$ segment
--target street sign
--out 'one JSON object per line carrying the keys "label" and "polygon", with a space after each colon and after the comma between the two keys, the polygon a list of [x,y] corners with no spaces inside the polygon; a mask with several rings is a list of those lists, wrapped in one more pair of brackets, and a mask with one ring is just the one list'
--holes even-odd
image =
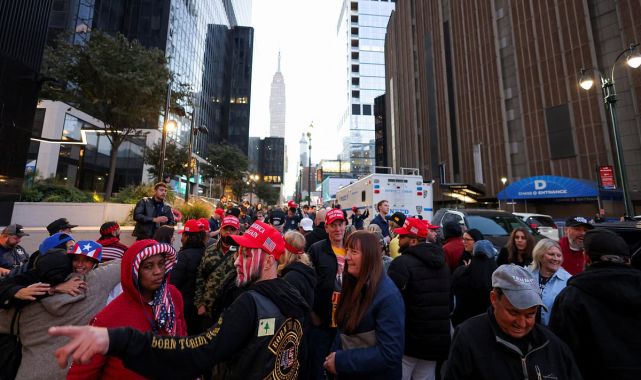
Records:
{"label": "street sign", "polygon": [[616,185],[615,180],[613,167],[609,165],[602,165],[604,166],[599,166],[598,171],[599,175],[600,185],[602,189],[611,190],[616,189]]}

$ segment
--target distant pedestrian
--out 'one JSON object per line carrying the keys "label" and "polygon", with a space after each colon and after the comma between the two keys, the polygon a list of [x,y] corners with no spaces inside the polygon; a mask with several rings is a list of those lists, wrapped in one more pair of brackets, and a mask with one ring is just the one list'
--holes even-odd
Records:
{"label": "distant pedestrian", "polygon": [[78,225],[74,225],[69,222],[66,218],[59,218],[50,223],[46,228],[50,236],[56,233],[62,233],[71,234],[73,228],[78,227]]}
{"label": "distant pedestrian", "polygon": [[394,232],[396,228],[401,228],[404,224],[406,217],[402,212],[395,212],[390,218],[388,222],[389,226],[390,234],[389,249],[389,253],[391,258],[395,258],[400,255],[399,236]]}
{"label": "distant pedestrian", "polygon": [[151,197],[144,197],[137,203],[134,209],[134,219],[136,223],[133,234],[138,240],[151,239],[158,228],[164,225],[174,226],[176,224],[171,206],[165,203],[165,199],[167,192],[167,185],[163,182],[159,182],[154,187],[154,195]]}
{"label": "distant pedestrian", "polygon": [[298,225],[302,219],[302,215],[298,207],[294,202],[290,201],[290,206],[287,211],[287,215],[285,218],[283,229],[283,233],[291,230],[297,230]]}
{"label": "distant pedestrian", "polygon": [[220,224],[224,215],[224,210],[221,208],[216,208],[213,215],[208,220],[210,228],[210,234],[209,234],[211,238],[215,238],[219,235]]}
{"label": "distant pedestrian", "polygon": [[497,258],[497,263],[499,266],[505,264],[515,264],[525,268],[532,263],[532,253],[535,243],[534,237],[531,234],[525,227],[516,227],[511,233],[507,245],[501,249]]}
{"label": "distant pedestrian", "polygon": [[461,266],[467,265],[470,261],[473,255],[474,244],[479,241],[484,239],[483,234],[477,229],[468,229],[463,234],[463,241],[464,251],[458,264],[459,268]]}
{"label": "distant pedestrian", "polygon": [[586,256],[584,250],[584,237],[587,231],[591,230],[595,227],[585,218],[580,216],[575,216],[566,220],[565,235],[558,241],[563,255],[563,268],[572,275],[575,275],[582,272],[585,268],[586,264]]}
{"label": "distant pedestrian", "polygon": [[370,224],[376,224],[381,228],[381,232],[386,240],[386,243],[389,243],[390,238],[388,221],[387,220],[387,216],[389,213],[390,208],[389,207],[389,202],[386,200],[380,200],[376,206],[377,214],[370,222]]}
{"label": "distant pedestrian", "polygon": [[556,298],[550,319],[550,327],[553,332],[569,345],[580,370],[586,380],[614,379],[635,380],[641,378],[641,271],[630,267],[630,251],[626,242],[616,233],[603,229],[593,229],[584,234],[584,246],[588,265],[586,270],[574,276],[567,281],[567,285]]}
{"label": "distant pedestrian", "polygon": [[305,236],[311,232],[313,231],[314,224],[313,220],[307,217],[303,217],[299,223],[298,230],[303,236]]}
{"label": "distant pedestrian", "polygon": [[358,230],[363,230],[364,228],[364,222],[369,216],[369,211],[366,207],[364,211],[361,215],[360,209],[356,206],[352,206],[352,214],[350,217],[352,224]]}
{"label": "distant pedestrian", "polygon": [[21,242],[22,237],[30,235],[25,233],[22,225],[18,224],[11,224],[3,229],[2,233],[0,235],[0,276],[7,275],[11,270],[19,267],[29,261],[29,255],[23,247],[18,244]]}
{"label": "distant pedestrian", "polygon": [[325,210],[318,210],[315,214],[314,225],[313,229],[310,233],[305,236],[306,240],[306,252],[309,252],[310,247],[315,243],[319,241],[325,240],[328,236],[325,227],[325,219],[327,211]]}
{"label": "distant pedestrian", "polygon": [[464,251],[463,236],[463,231],[461,225],[457,222],[452,221],[447,223],[443,226],[444,241],[443,248],[446,262],[452,273],[454,272],[459,265],[459,263]]}
{"label": "distant pedestrian", "polygon": [[[546,379],[569,380],[581,380],[582,378],[568,346],[549,330],[535,321],[538,308],[545,307],[540,297],[539,290],[535,280],[530,272],[519,266],[511,264],[500,266],[492,275],[492,290],[490,294],[491,306],[487,313],[473,317],[458,326],[454,333],[452,344],[447,364],[445,380]],[[619,378],[615,376],[606,376],[605,379]],[[590,345],[589,349],[596,348]]]}
{"label": "distant pedestrian", "polygon": [[96,241],[101,244],[103,248],[102,253],[102,261],[105,262],[116,259],[121,259],[128,247],[120,242],[120,227],[118,223],[114,221],[103,223],[100,228],[100,238]]}
{"label": "distant pedestrian", "polygon": [[155,232],[152,239],[158,242],[173,245],[175,239],[174,234],[175,234],[175,230],[173,226],[166,225],[158,228]]}

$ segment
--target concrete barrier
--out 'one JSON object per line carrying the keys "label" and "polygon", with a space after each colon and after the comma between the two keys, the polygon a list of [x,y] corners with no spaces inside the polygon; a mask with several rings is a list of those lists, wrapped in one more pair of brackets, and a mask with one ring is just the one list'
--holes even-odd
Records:
{"label": "concrete barrier", "polygon": [[72,224],[76,224],[80,226],[99,226],[106,221],[114,220],[120,223],[126,220],[130,212],[135,205],[131,204],[101,203],[77,203],[55,202],[15,202],[11,223],[16,223],[28,227],[39,227],[46,226],[54,220],[63,217],[67,218]]}

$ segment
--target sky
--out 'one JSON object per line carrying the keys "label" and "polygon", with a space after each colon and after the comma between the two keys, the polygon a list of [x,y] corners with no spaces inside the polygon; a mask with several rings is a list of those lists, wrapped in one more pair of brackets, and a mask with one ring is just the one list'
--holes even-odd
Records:
{"label": "sky", "polygon": [[323,159],[335,159],[341,148],[341,142],[337,137],[337,123],[346,106],[341,101],[344,96],[345,65],[344,48],[339,43],[336,31],[342,0],[258,0],[252,2],[252,25],[255,30],[253,55],[252,88],[250,115],[250,136],[269,137],[269,100],[272,78],[277,69],[279,49],[281,53],[281,70],[286,84],[286,138],[288,165],[285,177],[285,196],[292,195],[298,174],[299,144],[302,132],[307,133],[312,122],[312,160],[314,164]]}

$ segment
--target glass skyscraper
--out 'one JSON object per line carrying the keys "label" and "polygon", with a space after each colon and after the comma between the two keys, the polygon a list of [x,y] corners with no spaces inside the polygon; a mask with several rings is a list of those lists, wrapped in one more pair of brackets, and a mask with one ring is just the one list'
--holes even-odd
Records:
{"label": "glass skyscraper", "polygon": [[341,159],[350,161],[353,175],[358,176],[372,172],[375,164],[375,130],[374,99],[385,92],[385,67],[384,48],[386,28],[390,14],[395,8],[395,1],[353,0],[344,0],[338,22],[338,37],[346,58],[345,101],[345,108],[338,125],[338,131],[343,143]]}

